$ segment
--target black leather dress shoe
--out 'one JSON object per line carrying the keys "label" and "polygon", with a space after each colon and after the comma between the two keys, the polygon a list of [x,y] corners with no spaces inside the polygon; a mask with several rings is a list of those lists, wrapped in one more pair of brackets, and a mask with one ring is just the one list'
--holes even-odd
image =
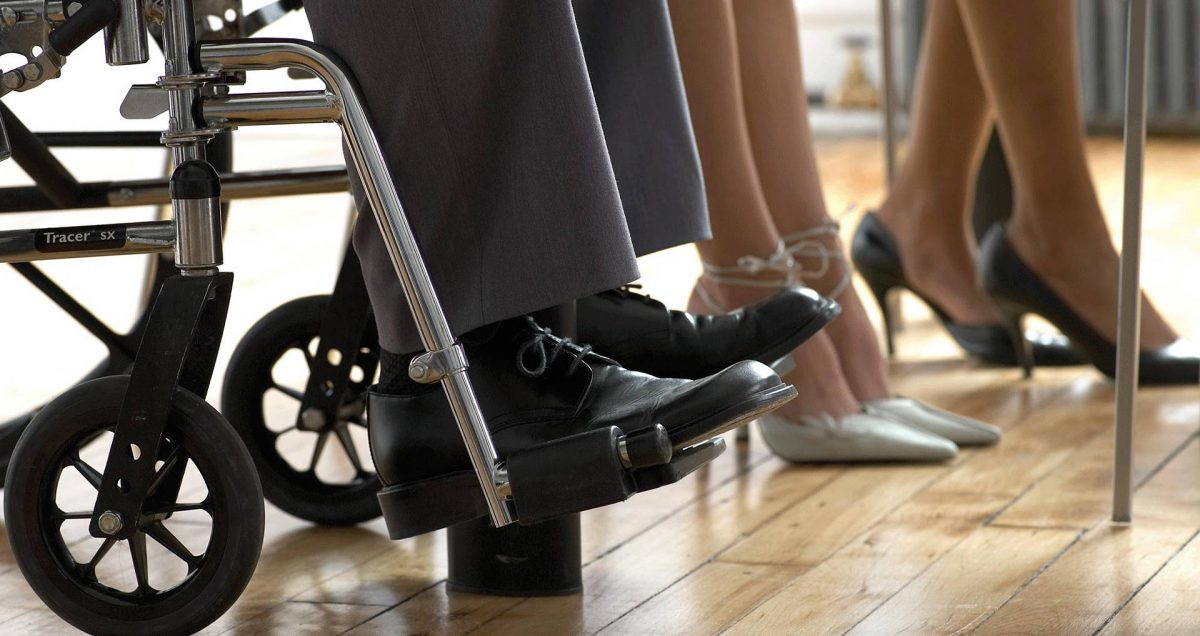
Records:
{"label": "black leather dress shoe", "polygon": [[[500,459],[520,450],[590,430],[615,426],[627,434],[661,423],[676,451],[706,440],[776,408],[794,397],[797,392],[763,364],[746,360],[702,380],[663,379],[625,369],[613,361],[539,327],[529,317],[502,322],[462,338],[470,366],[468,372]],[[377,472],[384,486],[379,496],[393,538],[412,536],[486,515],[482,496],[446,397],[437,385],[405,396],[371,391],[368,400],[370,445]]]}
{"label": "black leather dress shoe", "polygon": [[755,304],[722,315],[694,315],[666,308],[664,304],[626,286],[578,300],[576,304],[578,337],[628,368],[663,378],[703,378],[742,360],[753,360],[770,365],[784,357],[826,325],[840,313],[840,305],[808,288],[786,288]]}

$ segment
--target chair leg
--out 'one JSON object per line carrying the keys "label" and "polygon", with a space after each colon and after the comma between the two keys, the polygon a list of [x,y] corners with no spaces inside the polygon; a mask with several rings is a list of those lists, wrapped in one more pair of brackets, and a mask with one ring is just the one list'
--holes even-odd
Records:
{"label": "chair leg", "polygon": [[1146,131],[1146,94],[1147,44],[1149,28],[1148,0],[1130,0],[1128,42],[1126,112],[1124,125],[1125,167],[1122,256],[1120,266],[1118,345],[1116,387],[1115,438],[1113,522],[1130,522],[1132,518],[1132,455],[1140,343],[1140,264],[1144,158]]}

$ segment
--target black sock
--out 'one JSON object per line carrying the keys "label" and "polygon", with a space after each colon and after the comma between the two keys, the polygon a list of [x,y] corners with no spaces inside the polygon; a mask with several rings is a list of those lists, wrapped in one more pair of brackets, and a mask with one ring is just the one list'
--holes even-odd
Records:
{"label": "black sock", "polygon": [[395,395],[409,395],[421,393],[437,386],[416,383],[408,376],[408,369],[411,361],[418,353],[397,354],[381,349],[380,356],[381,369],[379,382],[374,389],[381,393]]}
{"label": "black sock", "polygon": [[[380,379],[374,390],[382,393],[396,395],[414,395],[436,388],[437,384],[423,384],[412,381],[408,374],[409,366],[413,358],[425,352],[394,353],[381,349],[380,362],[381,366]],[[504,329],[527,329],[528,321],[524,315],[514,318],[483,326],[462,335],[460,341],[466,350],[488,344]]]}

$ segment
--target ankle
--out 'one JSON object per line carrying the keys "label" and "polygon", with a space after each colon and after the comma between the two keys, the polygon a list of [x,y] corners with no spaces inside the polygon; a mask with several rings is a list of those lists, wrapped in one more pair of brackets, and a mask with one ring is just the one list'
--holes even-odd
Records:
{"label": "ankle", "polygon": [[922,239],[932,237],[944,237],[948,240],[961,240],[964,235],[965,210],[968,204],[968,189],[956,186],[954,178],[921,180],[929,187],[910,187],[899,179],[875,213],[899,242],[912,244],[919,235]]}
{"label": "ankle", "polygon": [[1041,274],[1052,277],[1071,276],[1077,273],[1080,263],[1116,259],[1116,252],[1101,216],[1097,222],[1087,222],[1090,215],[1081,215],[1081,222],[1072,227],[1063,226],[1059,221],[1047,221],[1048,213],[1027,207],[1017,207],[1007,230],[1007,238],[1027,265]]}
{"label": "ankle", "polygon": [[689,314],[715,314],[729,312],[754,303],[772,294],[784,284],[779,272],[757,272],[738,276],[745,281],[737,284],[726,282],[708,273],[702,273],[695,283],[688,305]]}

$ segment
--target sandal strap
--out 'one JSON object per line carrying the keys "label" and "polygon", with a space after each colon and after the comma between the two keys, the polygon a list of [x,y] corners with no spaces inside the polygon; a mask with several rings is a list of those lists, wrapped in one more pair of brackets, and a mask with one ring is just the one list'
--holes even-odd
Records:
{"label": "sandal strap", "polygon": [[[828,220],[812,228],[782,237],[786,251],[793,259],[795,272],[794,276],[801,280],[810,280],[822,278],[828,273],[833,262],[849,263],[840,247],[839,222]],[[837,300],[852,282],[851,268],[847,265],[841,278],[827,296]],[[796,258],[819,258],[820,265],[815,269],[806,268]],[[834,237],[837,247],[831,248],[820,240],[827,237]]]}
{"label": "sandal strap", "polygon": [[[794,259],[783,242],[780,242],[775,252],[766,258],[750,255],[739,257],[733,266],[719,266],[703,262],[703,271],[709,278],[718,283],[749,287],[774,288],[795,284],[796,265]],[[746,277],[741,275],[755,275],[763,272],[776,272],[781,274],[782,280],[767,280]]]}

